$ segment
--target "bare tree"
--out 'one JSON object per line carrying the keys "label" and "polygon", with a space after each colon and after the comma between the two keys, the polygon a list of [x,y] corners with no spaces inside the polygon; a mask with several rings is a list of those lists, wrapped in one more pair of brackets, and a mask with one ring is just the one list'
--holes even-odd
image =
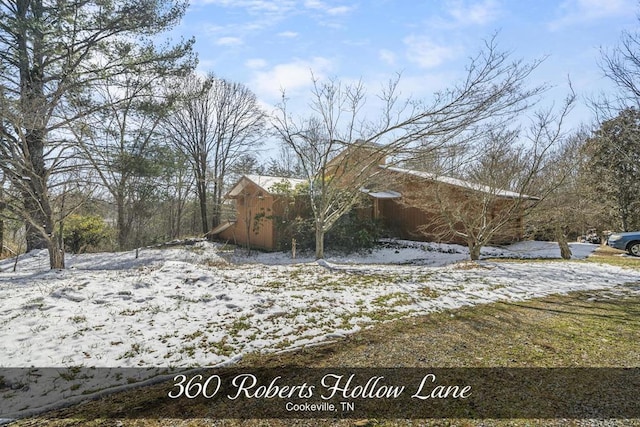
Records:
{"label": "bare tree", "polygon": [[[265,126],[265,115],[258,103],[256,96],[242,84],[230,82],[212,75],[202,78],[193,75],[184,79],[177,108],[166,122],[167,133],[176,146],[180,148],[188,157],[195,175],[197,196],[199,201],[202,232],[206,234],[211,226],[215,227],[219,223],[225,178],[230,166],[241,154],[255,149],[261,144]],[[209,183],[214,187],[212,193],[214,209],[210,225],[207,209]]]}
{"label": "bare tree", "polygon": [[[463,162],[452,162],[457,165],[456,170],[442,171],[431,171],[431,175],[421,175],[430,183],[411,193],[404,203],[430,213],[431,221],[422,227],[423,232],[435,239],[449,241],[462,241],[468,246],[471,260],[479,260],[481,248],[489,243],[500,243],[512,241],[523,235],[524,216],[556,189],[570,172],[559,153],[566,139],[564,128],[565,118],[570,112],[576,96],[571,93],[558,113],[550,110],[536,113],[531,125],[526,133],[519,129],[506,129],[489,124],[485,138],[467,147]],[[460,175],[464,180],[452,178],[445,175]],[[555,179],[548,179],[553,174]]]}
{"label": "bare tree", "polygon": [[211,117],[213,109],[212,101],[207,94],[211,83],[211,77],[203,79],[193,75],[183,80],[179,90],[181,99],[172,115],[165,121],[167,137],[188,157],[195,179],[196,191],[199,201],[202,230],[205,234],[208,230],[207,207],[207,192],[209,161],[210,153],[213,149],[213,121]]}
{"label": "bare tree", "polygon": [[619,112],[628,108],[640,108],[640,33],[636,30],[622,30],[619,42],[615,47],[608,49],[602,48],[598,64],[605,78],[609,79],[617,87],[617,92],[611,92],[603,93],[590,99],[590,105],[596,116],[597,122],[601,123],[615,118]]}
{"label": "bare tree", "polygon": [[61,219],[60,212],[56,212],[55,196],[60,194],[53,186],[62,181],[60,175],[75,152],[65,136],[66,128],[80,118],[105,106],[94,102],[90,92],[94,83],[132,69],[153,69],[160,74],[176,68],[190,65],[191,41],[159,49],[154,44],[154,39],[162,32],[176,24],[185,12],[186,3],[167,0],[144,2],[124,0],[47,2],[40,0],[9,0],[0,2],[0,155],[4,160],[0,165],[15,190],[7,206],[26,223],[27,250],[47,247],[52,268],[64,268],[64,256],[56,225]]}
{"label": "bare tree", "polygon": [[619,89],[617,108],[633,105],[640,108],[640,33],[628,31],[623,31],[621,37],[620,43],[613,49],[609,51],[602,50],[600,66],[605,76],[613,82]]}
{"label": "bare tree", "polygon": [[168,214],[166,218],[168,227],[168,234],[169,238],[173,239],[181,237],[183,233],[182,225],[187,204],[193,191],[194,179],[192,172],[189,167],[189,161],[185,154],[173,146],[168,146],[161,149],[165,165],[161,178],[163,185],[162,191],[164,195],[163,198],[167,206]]}
{"label": "bare tree", "polygon": [[435,94],[432,101],[401,100],[397,91],[399,78],[391,80],[378,96],[382,108],[375,122],[364,117],[365,90],[362,84],[342,86],[338,81],[321,82],[314,79],[311,105],[314,116],[306,119],[294,119],[287,110],[287,101],[284,97],[274,126],[284,143],[293,149],[303,165],[306,177],[310,182],[310,200],[314,216],[316,235],[316,258],[324,257],[324,235],[342,215],[358,203],[361,189],[377,177],[382,169],[376,166],[387,158],[423,142],[422,151],[447,145],[463,135],[469,140],[478,138],[481,124],[490,119],[499,124],[506,123],[520,112],[529,108],[544,90],[545,86],[527,87],[526,80],[539,64],[539,60],[528,64],[521,61],[511,61],[508,54],[498,51],[494,37],[486,43],[484,49],[470,62],[465,79],[450,89]]}
{"label": "bare tree", "polygon": [[210,90],[210,96],[215,100],[215,149],[212,160],[214,181],[213,186],[213,204],[214,208],[211,225],[214,229],[220,222],[225,182],[230,166],[242,158],[242,154],[257,150],[263,143],[262,138],[264,137],[266,128],[266,115],[260,106],[254,93],[242,84],[221,79],[216,79]]}
{"label": "bare tree", "polygon": [[555,167],[545,169],[538,180],[545,184],[540,186],[553,189],[532,211],[528,219],[528,224],[534,237],[545,239],[555,239],[559,244],[562,258],[569,259],[572,254],[568,244],[568,237],[574,238],[583,235],[587,229],[592,228],[599,211],[598,203],[593,201],[589,195],[590,191],[584,180],[584,171],[587,166],[587,157],[584,153],[584,145],[588,135],[587,130],[583,128],[568,136],[559,149],[555,151]]}

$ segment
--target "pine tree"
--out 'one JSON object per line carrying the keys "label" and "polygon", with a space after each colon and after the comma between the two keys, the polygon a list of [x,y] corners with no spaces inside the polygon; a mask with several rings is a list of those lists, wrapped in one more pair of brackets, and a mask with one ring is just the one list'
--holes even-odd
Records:
{"label": "pine tree", "polygon": [[585,149],[589,158],[587,176],[588,181],[592,188],[595,195],[595,201],[601,204],[607,216],[611,219],[612,225],[625,231],[640,228],[640,111],[634,108],[628,108],[623,110],[613,119],[603,122],[600,127],[587,142]]}
{"label": "pine tree", "polygon": [[8,208],[26,223],[27,249],[48,248],[51,268],[64,268],[64,254],[57,225],[62,219],[61,212],[56,212],[54,176],[59,173],[73,155],[73,148],[66,139],[67,128],[79,119],[106,106],[94,100],[91,93],[94,84],[129,71],[154,70],[159,76],[177,68],[189,68],[193,65],[191,55],[192,40],[157,49],[154,40],[159,34],[179,22],[186,9],[186,2],[166,0],[113,0],[87,1],[6,0],[0,3],[0,155],[4,160],[0,166],[12,185],[13,192],[8,201]]}

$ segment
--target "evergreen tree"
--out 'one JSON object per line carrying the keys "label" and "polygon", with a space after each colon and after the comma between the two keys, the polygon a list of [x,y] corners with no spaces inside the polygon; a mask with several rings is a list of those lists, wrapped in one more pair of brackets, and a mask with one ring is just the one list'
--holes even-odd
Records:
{"label": "evergreen tree", "polygon": [[601,204],[605,215],[611,221],[611,225],[624,231],[634,230],[640,228],[640,111],[634,108],[628,108],[623,110],[613,119],[603,122],[600,127],[586,143],[585,148],[589,161],[587,165],[587,179],[595,196],[595,202]]}
{"label": "evergreen tree", "polygon": [[[120,250],[128,249],[139,244],[131,238],[134,224],[145,210],[140,204],[150,198],[149,190],[154,188],[152,180],[162,174],[160,165],[166,163],[161,155],[161,163],[154,163],[156,155],[161,149],[158,126],[168,113],[170,106],[170,98],[159,97],[158,78],[152,73],[127,73],[115,79],[111,79],[96,87],[93,97],[109,107],[83,118],[73,129],[78,144],[84,157],[91,165],[99,178],[99,182],[110,194],[116,207],[116,221],[118,246]],[[151,181],[152,187],[146,189]]]}
{"label": "evergreen tree", "polygon": [[51,268],[64,268],[64,254],[57,225],[62,219],[61,212],[56,212],[54,175],[60,172],[73,153],[73,146],[67,142],[66,129],[79,119],[106,106],[93,99],[92,89],[95,84],[130,71],[155,71],[159,76],[176,69],[192,67],[191,41],[157,47],[154,42],[158,35],[178,23],[188,6],[185,1],[157,0],[81,0],[59,1],[37,0],[8,0],[0,3],[0,155],[4,160],[0,165],[16,191],[8,198],[8,208],[26,223],[27,249],[48,248]]}

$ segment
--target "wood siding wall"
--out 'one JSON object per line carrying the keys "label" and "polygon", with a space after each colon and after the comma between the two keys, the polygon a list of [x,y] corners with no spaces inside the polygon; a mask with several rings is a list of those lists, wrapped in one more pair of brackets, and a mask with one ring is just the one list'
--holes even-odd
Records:
{"label": "wood siding wall", "polygon": [[[415,177],[389,172],[386,189],[391,189],[399,192],[404,196],[400,199],[378,199],[378,217],[389,231],[392,236],[412,240],[444,242],[449,243],[465,243],[461,237],[454,236],[445,225],[446,222],[442,216],[436,192],[448,193],[445,198],[450,201],[459,201],[458,206],[465,206],[470,210],[474,209],[474,198],[479,195],[470,190],[455,186],[431,181]],[[524,231],[522,215],[521,211],[506,224],[502,230],[493,236],[492,243],[496,244],[509,243],[522,240]],[[499,215],[501,210],[509,209],[515,201],[507,198],[496,198],[491,209],[491,215]],[[464,230],[461,223],[454,228],[459,231]],[[373,211],[372,216],[376,217]]]}
{"label": "wood siding wall", "polygon": [[[236,210],[237,215],[235,225],[220,233],[220,238],[224,240],[233,241],[235,244],[268,250],[275,250],[276,239],[273,221],[271,217],[274,213],[274,196],[264,192],[258,187],[252,184],[248,184],[243,193],[235,198]],[[260,215],[259,221],[255,221],[256,215]]]}

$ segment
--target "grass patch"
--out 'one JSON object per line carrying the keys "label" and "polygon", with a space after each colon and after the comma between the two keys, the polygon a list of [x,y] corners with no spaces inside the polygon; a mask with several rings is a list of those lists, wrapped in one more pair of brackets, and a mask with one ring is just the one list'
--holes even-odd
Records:
{"label": "grass patch", "polygon": [[418,290],[417,293],[421,298],[428,299],[434,299],[438,298],[441,294],[438,290],[427,287],[423,287]]}
{"label": "grass patch", "polygon": [[588,257],[582,260],[578,260],[579,262],[603,264],[640,270],[640,257],[634,257],[627,255],[625,251],[618,250],[605,245],[601,245]]}
{"label": "grass patch", "polygon": [[260,285],[261,288],[268,289],[278,289],[285,288],[287,283],[283,280],[272,280]]}
{"label": "grass patch", "polygon": [[252,325],[251,324],[248,316],[243,316],[233,321],[233,322],[227,331],[230,336],[236,337],[243,331],[250,329]]}
{"label": "grass patch", "polygon": [[201,329],[190,334],[187,334],[183,336],[183,340],[189,340],[187,341],[195,340],[195,339],[204,335],[204,333]]}
{"label": "grass patch", "polygon": [[228,340],[227,337],[223,337],[219,342],[209,343],[209,350],[216,354],[221,355],[227,357],[232,355],[235,350],[235,348],[227,343]]}
{"label": "grass patch", "polygon": [[394,311],[387,309],[381,309],[368,313],[368,316],[375,322],[374,325],[378,322],[386,322],[390,321],[404,318],[410,316],[412,311]]}
{"label": "grass patch", "polygon": [[130,349],[125,352],[119,359],[128,359],[136,357],[145,353],[147,350],[142,344],[138,343],[132,343]]}
{"label": "grass patch", "polygon": [[385,307],[393,307],[404,306],[412,304],[413,300],[407,293],[401,292],[397,292],[395,293],[391,293],[379,296],[372,301],[372,304]]}
{"label": "grass patch", "polygon": [[503,367],[614,366],[631,367],[640,366],[640,353],[637,348],[640,335],[640,295],[636,294],[614,296],[605,292],[585,292],[524,302],[498,303],[436,313],[427,316],[408,318],[376,326],[353,336],[353,340],[366,345],[368,351],[344,349],[332,357],[322,360],[322,366],[380,366]]}
{"label": "grass patch", "polygon": [[630,256],[626,257],[616,256],[607,256],[595,255],[582,260],[582,262],[590,263],[606,264],[614,266],[640,270],[640,257],[634,258]]}
{"label": "grass patch", "polygon": [[141,309],[132,309],[126,308],[118,313],[119,316],[133,316],[141,312]]}
{"label": "grass patch", "polygon": [[79,323],[83,323],[87,322],[87,320],[86,316],[82,315],[75,315],[77,316],[70,317],[69,320],[72,323],[78,324]]}

